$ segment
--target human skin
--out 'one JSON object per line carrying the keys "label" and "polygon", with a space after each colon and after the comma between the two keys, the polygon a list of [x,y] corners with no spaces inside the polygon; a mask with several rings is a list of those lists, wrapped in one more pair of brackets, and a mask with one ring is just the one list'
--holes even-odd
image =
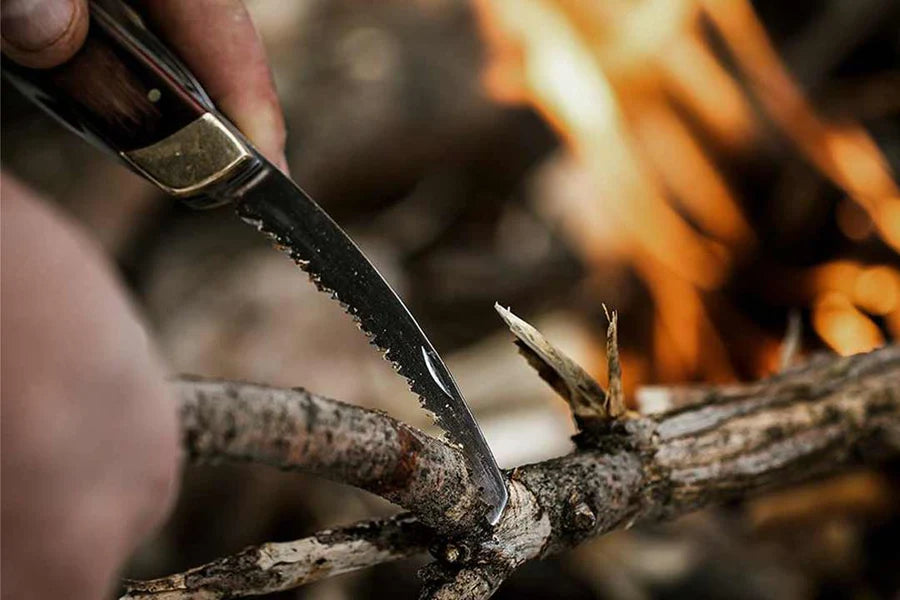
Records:
{"label": "human skin", "polygon": [[[116,572],[142,538],[159,525],[172,502],[177,486],[179,456],[175,401],[164,382],[165,370],[138,314],[110,262],[80,226],[6,173],[0,182],[0,367],[2,502],[2,598],[18,599],[69,598],[74,600],[103,598],[114,587]],[[240,0],[142,0],[142,7],[155,27],[191,67],[217,104],[265,154],[284,169],[284,125],[262,45]],[[48,68],[65,61],[81,46],[87,29],[87,0],[0,0],[0,33],[5,57],[31,67]]]}

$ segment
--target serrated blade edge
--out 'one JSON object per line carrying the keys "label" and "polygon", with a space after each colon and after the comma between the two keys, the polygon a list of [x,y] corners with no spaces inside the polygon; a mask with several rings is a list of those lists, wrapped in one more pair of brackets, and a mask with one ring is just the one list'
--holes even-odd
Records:
{"label": "serrated blade edge", "polygon": [[234,193],[238,216],[269,236],[297,262],[319,289],[338,301],[399,374],[406,378],[410,388],[453,442],[459,444],[467,458],[474,482],[480,487],[481,497],[488,508],[486,516],[489,523],[496,524],[508,500],[505,482],[492,453],[449,370],[403,302],[356,245],[319,205],[275,167],[264,161],[263,169]]}

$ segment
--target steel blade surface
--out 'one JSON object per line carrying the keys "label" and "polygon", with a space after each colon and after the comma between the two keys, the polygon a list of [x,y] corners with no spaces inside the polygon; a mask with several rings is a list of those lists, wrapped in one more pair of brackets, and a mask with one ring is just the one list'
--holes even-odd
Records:
{"label": "steel blade surface", "polygon": [[412,391],[418,395],[423,406],[432,413],[438,425],[447,432],[451,441],[460,444],[468,459],[474,481],[480,486],[483,500],[489,508],[487,519],[492,524],[496,523],[507,502],[507,489],[492,453],[450,372],[403,302],[356,245],[319,205],[276,168],[266,163],[263,169],[236,192],[235,202],[240,217],[266,234],[287,251],[318,287],[340,303],[399,373],[406,378]]}

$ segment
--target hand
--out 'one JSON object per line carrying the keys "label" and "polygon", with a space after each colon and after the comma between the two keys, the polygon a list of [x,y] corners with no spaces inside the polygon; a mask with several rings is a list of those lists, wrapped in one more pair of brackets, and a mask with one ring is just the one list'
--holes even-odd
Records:
{"label": "hand", "polygon": [[[103,598],[114,582],[115,573],[143,536],[161,522],[175,492],[178,463],[176,404],[165,386],[163,369],[109,261],[78,227],[9,176],[3,175],[0,210],[2,345],[0,372],[3,452],[2,543],[3,598]],[[217,103],[271,160],[284,167],[284,126],[262,47],[242,4],[236,0],[143,0],[142,5],[155,27],[191,67]],[[47,68],[62,63],[77,51],[87,32],[87,0],[0,0],[2,48],[6,57],[32,67]]]}
{"label": "hand", "polygon": [[99,599],[106,596],[116,571],[138,543],[164,517],[176,487],[178,464],[177,407],[165,384],[163,370],[109,262],[96,245],[71,222],[6,174],[0,182],[2,201],[0,224],[0,291],[2,342],[0,353],[0,395],[2,399],[2,591],[4,599],[55,598]]}
{"label": "hand", "polygon": [[[241,0],[139,0],[138,4],[158,35],[174,49],[194,73],[217,105],[259,149],[265,155],[283,170],[287,170],[284,153],[285,131],[282,112],[274,87],[263,47]],[[2,51],[8,57],[26,66],[48,68],[63,63],[75,53],[84,41],[88,26],[87,0],[1,0],[0,11],[2,15]]]}

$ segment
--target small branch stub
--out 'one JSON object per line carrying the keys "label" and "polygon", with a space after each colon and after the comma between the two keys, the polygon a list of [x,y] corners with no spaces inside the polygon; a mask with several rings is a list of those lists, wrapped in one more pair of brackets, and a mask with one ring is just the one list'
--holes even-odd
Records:
{"label": "small branch stub", "polygon": [[527,361],[552,388],[567,401],[580,428],[583,429],[588,422],[608,419],[606,392],[584,369],[569,357],[550,343],[537,329],[498,304],[494,307],[516,338],[516,344]]}
{"label": "small branch stub", "polygon": [[516,338],[516,344],[527,361],[538,373],[570,406],[579,429],[583,431],[601,429],[626,415],[617,340],[617,313],[606,311],[609,322],[607,334],[607,354],[609,369],[609,390],[607,391],[579,365],[555,346],[534,327],[496,303],[495,308]]}
{"label": "small branch stub", "polygon": [[589,531],[596,525],[597,517],[593,510],[577,492],[570,495],[567,503],[569,528],[574,531]]}
{"label": "small branch stub", "polygon": [[608,387],[606,407],[607,414],[614,419],[623,416],[626,412],[624,393],[622,382],[622,373],[618,350],[617,333],[618,315],[615,310],[609,311],[604,303],[603,308],[609,323],[607,331],[607,344],[606,348],[608,365]]}
{"label": "small branch stub", "polygon": [[783,372],[789,369],[795,361],[800,351],[802,340],[802,324],[799,312],[797,310],[793,310],[789,313],[787,327],[780,351],[779,362],[779,372]]}

